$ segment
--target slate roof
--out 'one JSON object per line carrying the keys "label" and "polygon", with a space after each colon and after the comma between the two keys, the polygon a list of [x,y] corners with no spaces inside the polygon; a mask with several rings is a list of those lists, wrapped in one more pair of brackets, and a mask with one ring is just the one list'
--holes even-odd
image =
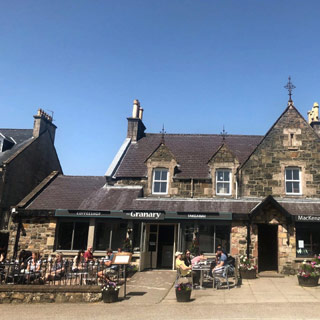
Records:
{"label": "slate roof", "polygon": [[[89,176],[69,176],[59,175],[25,208],[28,210],[52,210],[59,209],[76,210],[99,211],[126,210],[151,210],[181,212],[202,213],[230,212],[234,214],[248,214],[264,199],[196,199],[162,198],[143,198],[142,187],[136,186],[105,186],[106,181],[105,177]],[[309,215],[320,216],[320,200],[307,200],[295,201],[276,199],[280,205],[292,215]]]}
{"label": "slate roof", "polygon": [[[213,135],[193,134],[165,134],[165,144],[173,154],[180,165],[179,172],[175,174],[177,178],[210,178],[208,162],[222,144],[222,139],[221,135],[211,134]],[[146,158],[160,145],[162,134],[147,134],[136,143],[132,143],[129,147],[114,176],[118,178],[124,177],[133,178],[143,177],[147,176],[147,168],[145,162]],[[263,138],[263,136],[251,135],[228,135],[224,142],[238,159],[240,163],[243,163]]]}
{"label": "slate roof", "polygon": [[16,143],[12,148],[3,152],[0,152],[0,165],[2,164],[10,158],[17,152],[21,149],[25,147],[26,145],[32,141],[33,133],[33,129],[0,129],[0,133],[8,139],[8,140]]}
{"label": "slate roof", "polygon": [[27,207],[27,209],[34,210],[45,210],[66,209],[75,210],[79,209],[84,199],[92,197],[91,194],[100,189],[106,182],[105,177],[101,176],[68,176],[60,175],[45,188]]}

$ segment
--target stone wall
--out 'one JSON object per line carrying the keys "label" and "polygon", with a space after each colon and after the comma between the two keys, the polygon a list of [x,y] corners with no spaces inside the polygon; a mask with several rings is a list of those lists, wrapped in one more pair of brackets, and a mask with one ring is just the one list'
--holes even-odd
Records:
{"label": "stone wall", "polygon": [[277,225],[278,227],[277,235],[278,239],[278,271],[281,272],[285,266],[294,262],[296,255],[296,242],[294,225],[292,224],[287,225],[287,221],[285,215],[273,208],[270,207],[266,210],[262,211],[254,217],[253,221],[253,225],[251,238],[256,239],[255,243],[254,254],[258,262],[258,224],[270,224]]}
{"label": "stone wall", "polygon": [[[23,249],[33,251],[39,251],[41,255],[52,254],[54,248],[54,244],[56,227],[56,218],[52,217],[35,217],[31,218],[22,220],[22,228],[20,234],[19,243],[19,247],[18,251]],[[10,224],[10,233],[8,249],[8,257],[12,257],[14,250],[14,246],[16,238],[18,223],[16,222]]]}
{"label": "stone wall", "polygon": [[82,287],[57,287],[30,285],[26,286],[18,285],[13,286],[5,285],[0,285],[0,304],[10,303],[14,304],[21,303],[68,303],[91,302],[98,302],[102,300],[101,288],[97,286],[90,287],[86,286]]}
{"label": "stone wall", "polygon": [[282,115],[276,124],[272,128],[244,166],[242,170],[241,192],[242,196],[253,196],[264,197],[271,195],[275,197],[286,196],[285,187],[285,168],[291,166],[300,168],[301,174],[302,197],[320,197],[320,148],[319,139],[315,132],[293,106]]}

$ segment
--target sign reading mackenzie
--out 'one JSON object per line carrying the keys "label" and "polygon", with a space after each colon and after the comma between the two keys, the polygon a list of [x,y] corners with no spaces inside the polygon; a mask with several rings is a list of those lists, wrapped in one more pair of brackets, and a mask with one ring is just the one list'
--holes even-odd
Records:
{"label": "sign reading mackenzie", "polygon": [[299,215],[297,216],[296,217],[296,221],[311,222],[320,222],[320,216],[303,215]]}

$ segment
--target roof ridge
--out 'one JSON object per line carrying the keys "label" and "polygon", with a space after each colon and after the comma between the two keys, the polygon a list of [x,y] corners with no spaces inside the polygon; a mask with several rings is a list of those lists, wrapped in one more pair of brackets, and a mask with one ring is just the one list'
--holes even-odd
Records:
{"label": "roof ridge", "polygon": [[[183,133],[166,133],[165,137],[166,136],[172,135],[181,136],[216,136],[220,137],[222,135],[220,134],[201,134]],[[227,138],[231,136],[251,137],[264,137],[264,135],[263,134],[259,135],[255,135],[241,134],[229,134],[228,133]],[[146,135],[152,135],[159,136],[162,134],[160,133],[146,133]]]}

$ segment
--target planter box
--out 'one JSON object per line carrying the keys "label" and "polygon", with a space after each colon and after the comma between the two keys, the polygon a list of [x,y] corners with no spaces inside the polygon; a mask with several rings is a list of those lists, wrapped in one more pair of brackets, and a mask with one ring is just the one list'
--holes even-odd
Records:
{"label": "planter box", "polygon": [[118,301],[119,290],[105,290],[103,291],[102,292],[102,298],[104,303],[110,303]]}
{"label": "planter box", "polygon": [[176,297],[178,302],[186,302],[190,301],[190,298],[192,290],[180,290],[180,292],[177,288],[176,291]]}
{"label": "planter box", "polygon": [[319,277],[320,276],[314,277],[309,277],[305,278],[305,277],[298,276],[298,281],[300,286],[310,287],[314,287],[318,285]]}
{"label": "planter box", "polygon": [[251,270],[241,270],[240,268],[240,275],[242,279],[255,279],[256,277],[256,271],[255,269]]}

